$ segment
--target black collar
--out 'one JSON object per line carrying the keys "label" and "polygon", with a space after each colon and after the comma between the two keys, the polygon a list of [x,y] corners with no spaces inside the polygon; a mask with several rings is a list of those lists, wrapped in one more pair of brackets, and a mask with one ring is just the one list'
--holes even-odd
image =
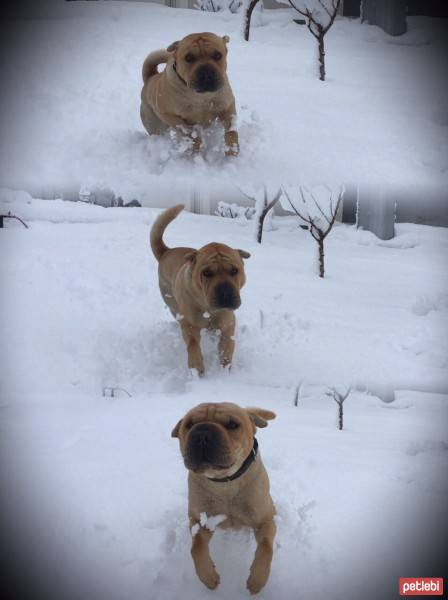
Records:
{"label": "black collar", "polygon": [[176,61],[174,61],[172,66],[174,71],[183,84],[188,87],[188,85],[186,81],[181,77],[177,70],[176,65]]}
{"label": "black collar", "polygon": [[234,480],[238,478],[246,472],[255,460],[257,456],[258,452],[258,443],[256,438],[254,438],[253,448],[241,466],[239,470],[232,475],[222,478],[207,478],[211,481],[216,482],[229,482]]}

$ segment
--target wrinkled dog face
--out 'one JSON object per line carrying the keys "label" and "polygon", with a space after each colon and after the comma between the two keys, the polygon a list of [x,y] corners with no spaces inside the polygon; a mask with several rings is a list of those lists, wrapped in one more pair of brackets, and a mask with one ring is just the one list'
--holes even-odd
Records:
{"label": "wrinkled dog face", "polygon": [[212,309],[226,309],[235,310],[241,305],[240,290],[245,282],[245,276],[243,258],[249,258],[250,254],[243,250],[233,249],[223,244],[211,243],[202,248],[187,255],[186,259],[191,262],[191,275],[193,284],[205,298],[208,306]]}
{"label": "wrinkled dog face", "polygon": [[170,52],[174,52],[177,73],[183,78],[187,85],[199,93],[215,92],[221,88],[224,82],[224,76],[227,68],[226,64],[228,36],[220,37],[212,33],[202,33],[198,34],[191,34],[179,41],[173,43],[166,49]]}
{"label": "wrinkled dog face", "polygon": [[231,403],[205,403],[197,406],[189,411],[178,423],[172,432],[172,437],[178,437],[180,441],[180,447],[186,468],[196,473],[218,478],[231,475],[238,470],[252,449],[253,445],[253,439],[256,427],[264,427],[268,424],[265,419],[271,419],[275,417],[274,413],[260,409],[245,409]]}

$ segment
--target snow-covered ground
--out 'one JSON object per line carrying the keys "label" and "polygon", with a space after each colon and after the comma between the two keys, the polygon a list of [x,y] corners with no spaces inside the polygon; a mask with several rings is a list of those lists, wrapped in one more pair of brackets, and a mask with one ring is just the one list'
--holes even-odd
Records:
{"label": "snow-covered ground", "polygon": [[[399,224],[396,239],[383,243],[369,233],[337,223],[326,244],[327,277],[322,281],[313,273],[314,241],[290,218],[276,218],[277,230],[266,232],[261,247],[254,242],[250,222],[182,213],[167,231],[167,244],[199,246],[213,239],[251,251],[238,319],[236,357],[231,373],[219,372],[215,340],[203,339],[207,372],[203,380],[190,379],[178,325],[164,308],[157,285],[156,266],[147,240],[156,209],[107,209],[84,204],[32,200],[24,194],[2,193],[1,213],[11,209],[30,223],[29,231],[10,221],[0,235],[1,320],[0,415],[3,477],[7,492],[6,513],[11,533],[46,564],[51,582],[61,575],[84,591],[83,597],[165,600],[246,599],[245,583],[255,544],[248,532],[216,532],[211,549],[223,582],[215,592],[208,591],[196,578],[189,553],[186,472],[170,430],[188,408],[202,401],[228,401],[271,408],[278,417],[257,435],[278,511],[278,531],[271,577],[260,598],[276,600],[308,599],[395,598],[399,576],[438,576],[428,558],[442,540],[448,495],[447,372],[448,283],[445,262],[448,249],[448,229]],[[327,386],[350,385],[354,387],[345,404],[345,429],[337,430],[337,406],[325,393]],[[114,398],[101,395],[105,385],[125,388]],[[293,405],[299,383],[298,406]]]}
{"label": "snow-covered ground", "polygon": [[[445,80],[447,27],[443,19],[409,18],[409,32],[395,39],[376,27],[339,17],[326,37],[328,80],[324,83],[315,79],[314,39],[305,28],[292,23],[293,9],[265,11],[263,27],[253,27],[250,44],[240,39],[241,15],[205,13],[193,10],[172,9],[151,3],[113,2],[68,2],[48,0],[28,6],[27,19],[6,22],[1,40],[9,55],[0,65],[2,88],[0,184],[41,194],[43,189],[57,190],[97,183],[108,186],[127,201],[134,197],[157,206],[153,196],[163,177],[222,177],[232,181],[271,179],[312,183],[349,181],[406,184],[448,184],[448,100]],[[237,160],[223,158],[219,131],[212,135],[204,155],[191,160],[167,138],[149,138],[141,125],[139,113],[142,62],[149,51],[165,46],[191,32],[206,30],[229,35],[229,76],[236,96],[242,152]]]}

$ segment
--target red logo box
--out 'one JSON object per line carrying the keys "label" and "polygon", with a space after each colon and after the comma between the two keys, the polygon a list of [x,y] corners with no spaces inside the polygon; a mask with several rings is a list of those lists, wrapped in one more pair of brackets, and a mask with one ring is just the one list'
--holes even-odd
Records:
{"label": "red logo box", "polygon": [[443,578],[436,578],[399,578],[399,594],[402,596],[443,596]]}

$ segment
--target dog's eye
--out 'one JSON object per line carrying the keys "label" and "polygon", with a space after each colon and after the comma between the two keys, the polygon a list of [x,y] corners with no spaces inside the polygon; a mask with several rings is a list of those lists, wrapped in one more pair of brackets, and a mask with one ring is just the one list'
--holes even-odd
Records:
{"label": "dog's eye", "polygon": [[225,425],[226,429],[228,429],[233,430],[238,428],[239,426],[240,425],[236,422],[234,421],[230,421]]}
{"label": "dog's eye", "polygon": [[217,61],[219,61],[222,57],[222,56],[221,52],[217,51],[213,54],[213,59]]}
{"label": "dog's eye", "polygon": [[205,269],[202,273],[203,276],[207,278],[210,278],[214,276],[214,272],[213,271],[209,269]]}
{"label": "dog's eye", "polygon": [[193,423],[191,420],[189,421],[185,424],[185,426],[187,429],[191,429],[193,427]]}
{"label": "dog's eye", "polygon": [[189,63],[191,63],[195,61],[195,56],[193,54],[189,53],[185,56],[185,61]]}
{"label": "dog's eye", "polygon": [[238,268],[234,267],[232,267],[230,271],[230,275],[235,276],[238,272]]}

